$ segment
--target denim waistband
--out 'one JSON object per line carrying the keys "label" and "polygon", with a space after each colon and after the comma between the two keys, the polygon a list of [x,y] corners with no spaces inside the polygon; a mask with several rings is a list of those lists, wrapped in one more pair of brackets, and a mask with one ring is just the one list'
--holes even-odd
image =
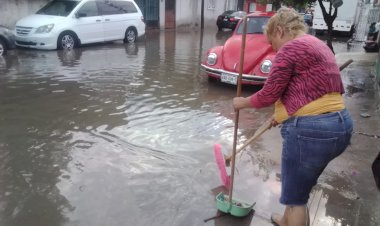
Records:
{"label": "denim waistband", "polygon": [[349,117],[349,113],[347,109],[343,109],[343,110],[335,112],[322,114],[318,115],[304,116],[294,116],[285,121],[283,124],[294,124],[294,126],[297,126],[297,123],[300,122],[308,122],[324,120],[329,120],[327,119],[332,118],[339,117],[342,123],[343,122],[345,121],[345,118]]}

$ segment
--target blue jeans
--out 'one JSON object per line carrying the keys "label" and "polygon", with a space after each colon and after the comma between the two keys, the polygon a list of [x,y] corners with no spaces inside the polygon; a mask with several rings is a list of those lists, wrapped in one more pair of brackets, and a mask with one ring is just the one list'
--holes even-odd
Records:
{"label": "blue jeans", "polygon": [[308,201],[312,187],[317,183],[318,178],[330,161],[341,154],[346,148],[349,145],[353,129],[353,124],[350,113],[345,109],[338,112],[324,114],[313,116],[306,116],[292,117],[284,122],[281,130],[281,134],[283,138],[282,163],[282,189],[280,202],[285,205],[305,205]]}

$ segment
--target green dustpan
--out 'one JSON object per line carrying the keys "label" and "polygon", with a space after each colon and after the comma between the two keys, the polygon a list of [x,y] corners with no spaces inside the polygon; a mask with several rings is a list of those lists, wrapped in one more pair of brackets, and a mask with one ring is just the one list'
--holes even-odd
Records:
{"label": "green dustpan", "polygon": [[249,204],[240,200],[236,199],[233,198],[232,203],[230,202],[229,197],[228,195],[223,194],[223,191],[216,196],[216,202],[218,210],[225,213],[229,213],[233,216],[240,217],[244,217],[248,215],[251,211],[252,210],[255,203],[251,204]]}

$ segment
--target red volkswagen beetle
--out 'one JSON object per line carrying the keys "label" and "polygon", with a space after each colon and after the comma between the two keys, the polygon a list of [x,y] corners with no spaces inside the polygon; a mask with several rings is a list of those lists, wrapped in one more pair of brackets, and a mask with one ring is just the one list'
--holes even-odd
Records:
{"label": "red volkswagen beetle", "polygon": [[[247,15],[247,30],[243,71],[242,80],[242,84],[261,85],[266,81],[269,72],[275,55],[275,53],[264,34],[264,28],[270,17],[274,15],[274,12],[256,12]],[[239,66],[240,50],[242,41],[243,25],[243,20],[241,20],[230,38],[225,42],[224,46],[216,46],[208,50],[201,66],[204,69],[211,80],[219,80],[219,81],[235,85],[237,84],[237,79],[239,72]]]}

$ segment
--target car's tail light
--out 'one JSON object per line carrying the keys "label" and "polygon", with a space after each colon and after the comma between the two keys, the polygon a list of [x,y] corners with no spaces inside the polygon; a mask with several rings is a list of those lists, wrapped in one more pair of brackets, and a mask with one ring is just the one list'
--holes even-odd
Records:
{"label": "car's tail light", "polygon": [[235,18],[229,18],[229,21],[233,22],[238,20]]}
{"label": "car's tail light", "polygon": [[144,24],[145,22],[143,15],[142,17],[141,15],[141,20]]}

